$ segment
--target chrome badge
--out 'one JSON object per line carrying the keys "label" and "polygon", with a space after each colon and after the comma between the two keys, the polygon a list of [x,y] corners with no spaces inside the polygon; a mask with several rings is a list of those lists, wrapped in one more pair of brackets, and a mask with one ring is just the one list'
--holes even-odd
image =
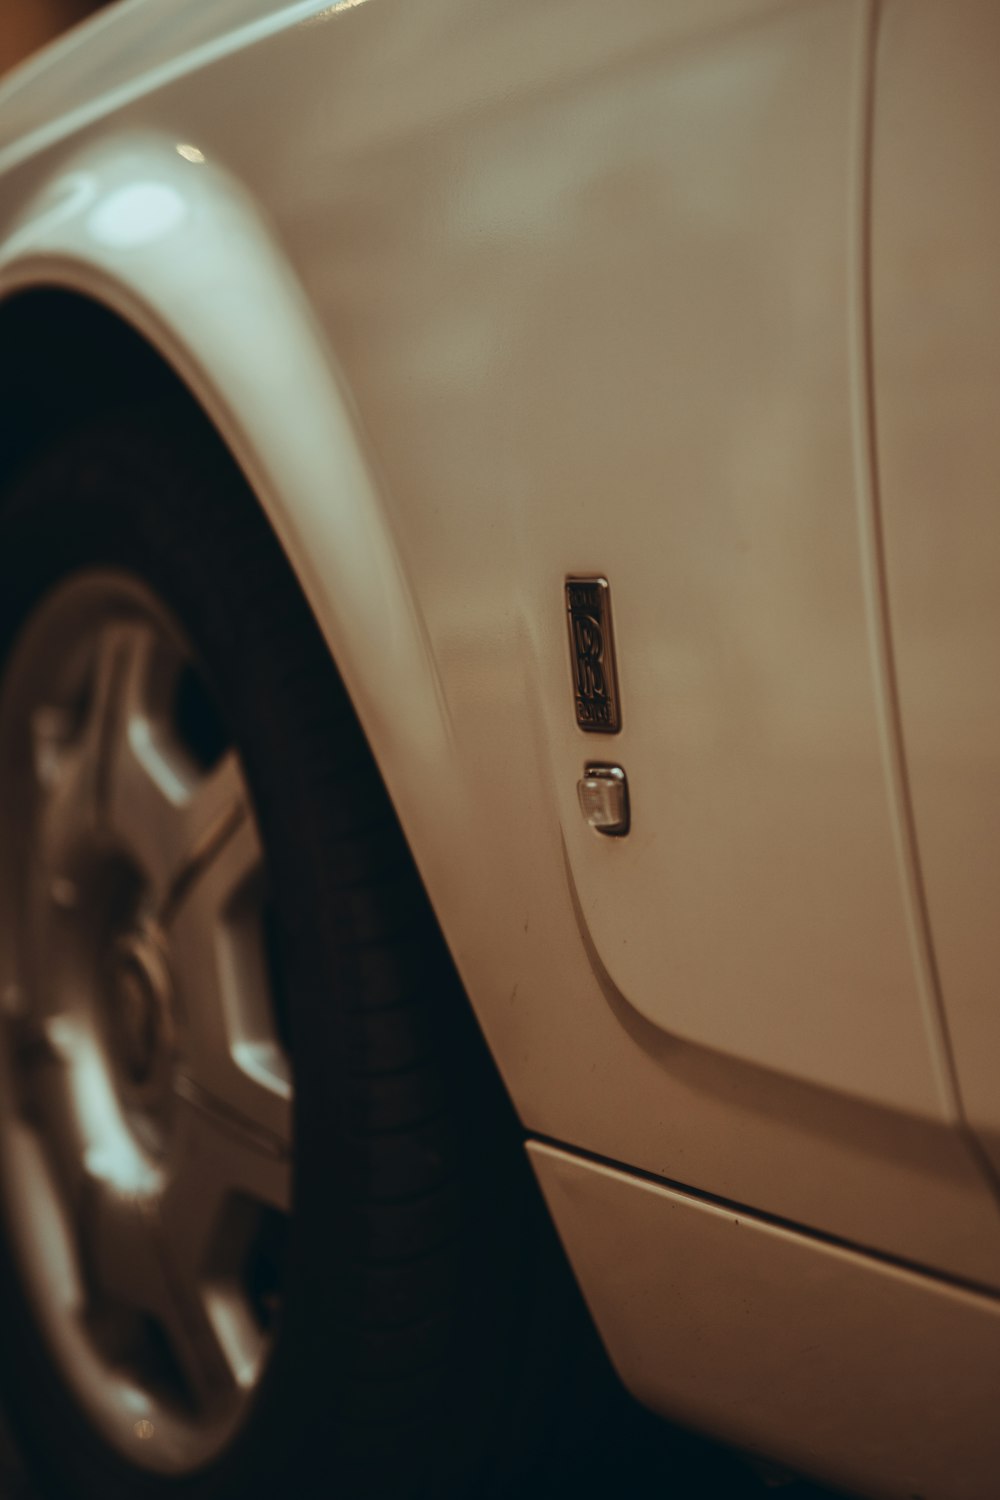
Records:
{"label": "chrome badge", "polygon": [[570,578],[566,580],[566,601],[569,624],[576,718],[579,727],[587,732],[617,733],[621,726],[620,711],[610,609],[610,589],[606,578]]}

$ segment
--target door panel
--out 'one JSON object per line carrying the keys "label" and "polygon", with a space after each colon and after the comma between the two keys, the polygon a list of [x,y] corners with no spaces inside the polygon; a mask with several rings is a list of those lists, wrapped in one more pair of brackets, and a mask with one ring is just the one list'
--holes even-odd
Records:
{"label": "door panel", "polygon": [[[569,684],[557,681],[546,698],[566,849],[582,916],[613,986],[662,1032],[801,1079],[928,1118],[947,1113],[917,987],[887,791],[855,483],[854,381],[852,280],[862,235],[855,211],[862,152],[867,7],[840,3],[786,7],[662,61],[645,90],[635,78],[609,118],[618,132],[604,184],[595,161],[588,197],[612,209],[611,189],[640,201],[641,253],[610,220],[588,253],[566,263],[553,298],[578,308],[574,277],[589,276],[589,338],[600,356],[553,380],[546,422],[571,409],[574,439],[561,459],[566,504],[550,503],[553,537],[538,536],[555,598],[560,572],[605,574],[611,582],[620,665],[623,733],[604,742],[575,730]],[[618,842],[597,836],[581,822],[574,782],[591,755],[621,761],[631,782],[632,834]],[[560,344],[552,329],[534,358],[551,361]],[[613,421],[602,418],[610,390],[618,391]],[[540,343],[541,307],[530,336]]]}
{"label": "door panel", "polygon": [[966,1112],[1000,1171],[1000,555],[1000,10],[989,0],[891,1],[884,10],[878,70],[873,233],[874,362],[880,479],[887,551],[889,596],[907,760],[928,908],[945,1008]]}

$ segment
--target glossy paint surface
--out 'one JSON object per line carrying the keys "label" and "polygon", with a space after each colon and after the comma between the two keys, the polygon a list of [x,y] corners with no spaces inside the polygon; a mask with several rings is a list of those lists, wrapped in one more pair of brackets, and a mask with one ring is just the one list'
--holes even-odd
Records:
{"label": "glossy paint surface", "polygon": [[610,1354],[626,1383],[656,1409],[820,1477],[849,1493],[895,1500],[982,1500],[995,1493],[1000,1456],[1000,1430],[995,1419],[995,1394],[1000,1376],[1000,1306],[994,1298],[929,1280],[904,1267],[877,1261],[730,1208],[693,1198],[541,1145],[530,1147],[533,1164]]}
{"label": "glossy paint surface", "polygon": [[962,0],[944,9],[929,3],[887,6],[880,63],[873,238],[873,348],[880,477],[887,538],[888,592],[899,672],[900,704],[928,910],[952,1046],[967,1114],[1000,1172],[1000,909],[1000,529],[996,523],[1000,489],[1000,135],[997,125],[1000,14],[992,4]]}
{"label": "glossy paint surface", "polygon": [[[871,12],[865,3],[723,0],[633,4],[376,0],[330,7],[186,6],[172,24],[160,0],[134,0],[13,78],[0,95],[4,290],[58,283],[104,301],[138,326],[188,382],[242,463],[292,559],[363,720],[473,1002],[524,1121],[533,1131],[978,1282],[1000,1282],[1000,1221],[990,1187],[963,1143],[939,1015],[914,963],[907,854],[895,840],[865,535],[857,292]],[[582,824],[575,787],[593,743],[574,724],[563,599],[566,574],[605,573],[612,581],[625,729],[612,743],[633,790],[633,832],[613,843]],[[147,20],[154,21],[148,74],[134,55]]]}

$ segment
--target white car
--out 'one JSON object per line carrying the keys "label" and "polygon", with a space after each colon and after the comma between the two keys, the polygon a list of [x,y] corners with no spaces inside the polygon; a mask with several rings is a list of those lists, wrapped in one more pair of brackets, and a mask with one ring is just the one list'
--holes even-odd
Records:
{"label": "white car", "polygon": [[0,88],[0,1320],[7,1402],[46,1492],[92,1500],[247,1500],[267,1495],[483,1497],[538,1446],[589,1336],[552,1225],[620,1381],[651,1410],[846,1491],[927,1500],[991,1500],[1000,1493],[1000,13],[991,0],[212,0],[124,0],[15,71]]}

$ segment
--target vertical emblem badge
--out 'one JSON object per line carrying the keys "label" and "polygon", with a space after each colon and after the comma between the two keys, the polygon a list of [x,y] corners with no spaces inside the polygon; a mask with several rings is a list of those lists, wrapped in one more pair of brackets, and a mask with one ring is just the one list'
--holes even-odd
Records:
{"label": "vertical emblem badge", "polygon": [[620,709],[610,607],[610,589],[606,578],[566,579],[566,601],[569,625],[576,719],[579,727],[587,732],[617,733],[621,726]]}

